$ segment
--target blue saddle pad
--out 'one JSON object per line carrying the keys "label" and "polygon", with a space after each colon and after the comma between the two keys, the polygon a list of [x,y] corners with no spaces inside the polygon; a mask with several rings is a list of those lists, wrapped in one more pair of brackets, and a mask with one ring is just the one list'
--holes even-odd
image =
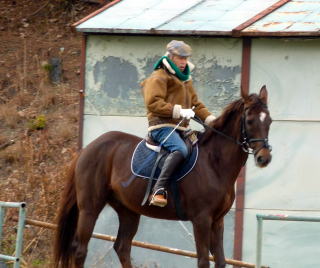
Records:
{"label": "blue saddle pad", "polygon": [[[145,140],[142,140],[136,147],[132,157],[131,164],[131,170],[134,175],[145,178],[150,178],[153,167],[158,155],[158,153],[148,148],[145,143]],[[180,180],[190,172],[195,165],[198,157],[198,145],[194,145],[192,152],[188,158],[183,164],[173,175],[173,180]],[[159,177],[161,170],[158,166],[155,172],[154,179],[157,179]]]}

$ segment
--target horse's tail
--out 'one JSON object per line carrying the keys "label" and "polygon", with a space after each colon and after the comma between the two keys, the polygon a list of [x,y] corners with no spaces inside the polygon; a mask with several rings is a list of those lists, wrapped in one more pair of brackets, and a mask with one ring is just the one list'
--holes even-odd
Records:
{"label": "horse's tail", "polygon": [[71,262],[73,253],[72,244],[73,239],[76,231],[78,216],[78,211],[74,179],[75,173],[75,168],[79,155],[77,155],[73,160],[71,164],[70,168],[66,177],[66,182],[65,186],[60,203],[60,206],[57,217],[57,227],[55,235],[54,254],[54,268],[68,268],[72,266]]}

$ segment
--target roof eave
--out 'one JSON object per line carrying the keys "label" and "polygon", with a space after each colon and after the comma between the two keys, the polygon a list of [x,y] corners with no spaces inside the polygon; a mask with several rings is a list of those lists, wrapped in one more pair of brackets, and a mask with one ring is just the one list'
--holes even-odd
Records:
{"label": "roof eave", "polygon": [[120,29],[114,28],[110,29],[102,28],[77,28],[77,31],[84,33],[91,34],[118,34],[141,35],[157,35],[161,36],[165,35],[176,36],[174,35],[183,36],[208,36],[240,37],[301,37],[320,37],[320,31],[300,31],[292,32],[276,31],[272,32],[262,31],[204,31],[193,30],[188,31],[164,30],[149,29],[151,30],[129,29]]}
{"label": "roof eave", "polygon": [[256,31],[242,31],[239,36],[240,37],[319,37],[320,35],[320,31],[297,31],[293,32],[277,31],[272,32]]}
{"label": "roof eave", "polygon": [[232,32],[230,31],[202,31],[194,30],[196,31],[189,30],[185,31],[185,30],[181,31],[171,30],[158,30],[154,29],[146,30],[134,29],[130,29],[102,28],[77,28],[77,31],[87,33],[92,33],[113,34],[131,34],[138,35],[136,34],[143,35],[173,35],[194,36],[232,36]]}

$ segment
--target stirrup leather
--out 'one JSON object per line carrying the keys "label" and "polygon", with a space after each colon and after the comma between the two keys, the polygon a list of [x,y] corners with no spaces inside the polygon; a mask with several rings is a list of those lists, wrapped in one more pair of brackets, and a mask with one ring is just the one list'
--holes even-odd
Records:
{"label": "stirrup leather", "polygon": [[[160,206],[158,207],[163,207],[167,205],[167,191],[163,188],[161,188],[157,190],[152,194],[151,200],[149,205]],[[163,192],[163,194],[161,193],[159,192]]]}

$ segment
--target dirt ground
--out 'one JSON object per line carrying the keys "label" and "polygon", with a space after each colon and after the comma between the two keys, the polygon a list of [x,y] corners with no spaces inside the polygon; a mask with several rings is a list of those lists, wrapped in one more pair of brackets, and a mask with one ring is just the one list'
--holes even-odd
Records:
{"label": "dirt ground", "polygon": [[[63,176],[68,164],[77,150],[79,109],[79,93],[81,34],[76,32],[72,24],[101,7],[100,4],[77,0],[2,0],[0,6],[0,163],[0,201],[13,202],[25,201],[27,205],[27,218],[49,222],[54,222],[56,212],[63,183]],[[24,242],[22,267],[50,267],[50,262],[52,239],[52,231],[42,228],[31,226],[26,226]],[[7,209],[5,218],[4,231],[1,254],[13,255],[16,232],[16,223],[13,218],[17,216],[17,209]],[[49,76],[53,68],[49,61],[53,58],[59,58],[62,63],[62,74],[60,83],[52,83]]]}

